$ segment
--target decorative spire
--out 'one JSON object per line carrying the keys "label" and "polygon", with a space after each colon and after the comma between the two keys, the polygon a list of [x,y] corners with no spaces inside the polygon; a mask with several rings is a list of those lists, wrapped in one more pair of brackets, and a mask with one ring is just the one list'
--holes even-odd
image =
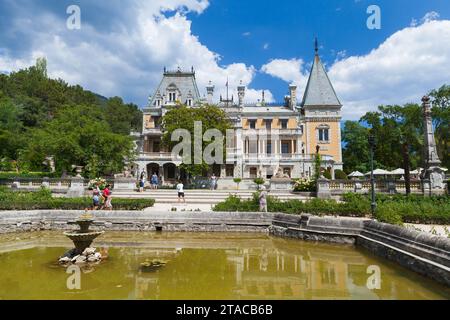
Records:
{"label": "decorative spire", "polygon": [[315,41],[315,54],[318,55],[318,49],[319,51],[318,44],[318,40],[316,36]]}

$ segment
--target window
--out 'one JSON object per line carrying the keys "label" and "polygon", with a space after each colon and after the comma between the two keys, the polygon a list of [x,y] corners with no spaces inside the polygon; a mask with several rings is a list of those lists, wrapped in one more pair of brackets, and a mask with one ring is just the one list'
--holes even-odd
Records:
{"label": "window", "polygon": [[154,116],[153,118],[154,124],[154,128],[160,128],[160,123],[161,117],[157,116]]}
{"label": "window", "polygon": [[318,131],[318,136],[319,142],[328,142],[329,140],[329,128],[319,128]]}
{"label": "window", "polygon": [[159,153],[160,151],[160,141],[153,141],[153,152],[155,153]]}
{"label": "window", "polygon": [[229,177],[233,177],[234,175],[234,165],[226,165],[226,176]]}
{"label": "window", "polygon": [[249,128],[252,129],[256,129],[256,120],[249,120]]}
{"label": "window", "polygon": [[265,122],[265,128],[269,130],[272,128],[272,120],[270,119],[266,119]]}
{"label": "window", "polygon": [[272,155],[272,143],[271,141],[267,141],[267,146],[266,153],[270,155],[271,153]]}
{"label": "window", "polygon": [[251,168],[250,169],[250,178],[257,178],[257,168],[253,167]]}
{"label": "window", "polygon": [[289,154],[290,152],[290,143],[288,142],[282,142],[281,147],[282,154]]}
{"label": "window", "polygon": [[169,102],[175,102],[176,100],[176,93],[174,92],[169,92]]}
{"label": "window", "polygon": [[281,129],[287,129],[288,127],[288,120],[286,119],[282,119],[281,122]]}
{"label": "window", "polygon": [[189,99],[187,101],[187,106],[192,106],[192,101],[193,100]]}

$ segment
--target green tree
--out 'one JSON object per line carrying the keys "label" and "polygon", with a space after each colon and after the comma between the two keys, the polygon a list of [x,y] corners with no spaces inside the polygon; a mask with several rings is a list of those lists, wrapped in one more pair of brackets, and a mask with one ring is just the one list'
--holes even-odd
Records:
{"label": "green tree", "polygon": [[397,139],[396,144],[400,150],[402,158],[403,168],[405,171],[406,194],[410,194],[410,168],[412,164],[416,167],[421,163],[422,155],[422,149],[423,123],[421,115],[421,109],[419,105],[415,104],[407,104],[404,106],[380,106],[379,109],[381,112],[384,120],[384,124],[388,126],[388,129],[393,137]]}
{"label": "green tree", "polygon": [[105,111],[105,115],[106,119],[110,126],[113,132],[125,135],[129,135],[132,130],[140,132],[142,127],[142,113],[136,105],[132,104],[125,104],[121,98],[117,97],[112,98],[108,99],[104,107]]}
{"label": "green tree", "polygon": [[22,159],[28,162],[33,169],[41,169],[45,158],[49,156],[54,156],[57,172],[70,171],[73,165],[79,165],[87,168],[86,172],[87,176],[95,174],[107,175],[121,171],[125,165],[125,161],[133,159],[133,144],[130,137],[113,133],[101,110],[93,109],[89,106],[66,106],[59,110],[52,121],[47,122],[42,129],[33,129],[29,135],[29,143],[22,153]]}
{"label": "green tree", "polygon": [[17,159],[19,149],[24,142],[22,133],[23,131],[23,127],[21,122],[19,119],[19,112],[18,108],[14,105],[10,99],[4,96],[0,91],[0,158]]}
{"label": "green tree", "polygon": [[343,160],[346,172],[350,173],[354,171],[366,172],[370,169],[369,158],[369,148],[368,141],[369,129],[356,121],[346,121],[342,132],[343,152]]}
{"label": "green tree", "polygon": [[[161,120],[161,124],[164,134],[162,140],[164,146],[165,146],[170,150],[180,142],[171,141],[172,133],[178,129],[186,129],[191,135],[191,155],[184,155],[182,157],[189,156],[194,160],[194,123],[199,120],[202,124],[202,136],[208,129],[218,129],[223,135],[225,137],[227,129],[232,129],[232,124],[224,110],[212,105],[206,105],[196,108],[190,108],[184,105],[180,105],[173,108],[166,113]],[[202,157],[202,164],[194,164],[194,161],[190,164],[183,163],[180,167],[192,176],[199,176],[206,172],[209,168],[209,166]],[[213,142],[202,141],[202,150],[205,150],[206,146]],[[226,150],[225,139],[224,140],[224,150]],[[224,160],[226,155],[224,151]]]}

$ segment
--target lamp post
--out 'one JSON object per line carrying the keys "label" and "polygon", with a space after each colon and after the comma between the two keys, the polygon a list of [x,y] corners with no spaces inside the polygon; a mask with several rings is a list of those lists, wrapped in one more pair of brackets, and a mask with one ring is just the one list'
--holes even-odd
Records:
{"label": "lamp post", "polygon": [[374,159],[374,151],[376,144],[375,138],[373,134],[370,134],[368,139],[370,150],[370,156],[371,176],[371,213],[372,219],[374,216],[376,207],[375,194],[375,188],[374,169],[374,163],[373,165]]}

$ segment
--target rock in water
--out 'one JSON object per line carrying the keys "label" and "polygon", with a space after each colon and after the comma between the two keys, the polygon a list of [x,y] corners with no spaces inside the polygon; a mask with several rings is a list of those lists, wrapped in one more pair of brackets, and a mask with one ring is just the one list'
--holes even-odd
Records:
{"label": "rock in water", "polygon": [[92,256],[88,257],[87,261],[90,262],[96,262],[100,260],[98,259],[93,255],[90,255]]}
{"label": "rock in water", "polygon": [[81,263],[85,263],[87,259],[86,258],[85,256],[81,255],[79,256],[78,257],[75,262],[76,264]]}
{"label": "rock in water", "polygon": [[71,259],[68,257],[63,257],[59,259],[59,262],[65,264],[71,262]]}
{"label": "rock in water", "polygon": [[94,255],[94,256],[97,260],[101,260],[102,259],[102,255],[100,253],[96,252]]}
{"label": "rock in water", "polygon": [[83,251],[82,255],[85,256],[87,256],[95,254],[96,250],[95,248],[87,248]]}

